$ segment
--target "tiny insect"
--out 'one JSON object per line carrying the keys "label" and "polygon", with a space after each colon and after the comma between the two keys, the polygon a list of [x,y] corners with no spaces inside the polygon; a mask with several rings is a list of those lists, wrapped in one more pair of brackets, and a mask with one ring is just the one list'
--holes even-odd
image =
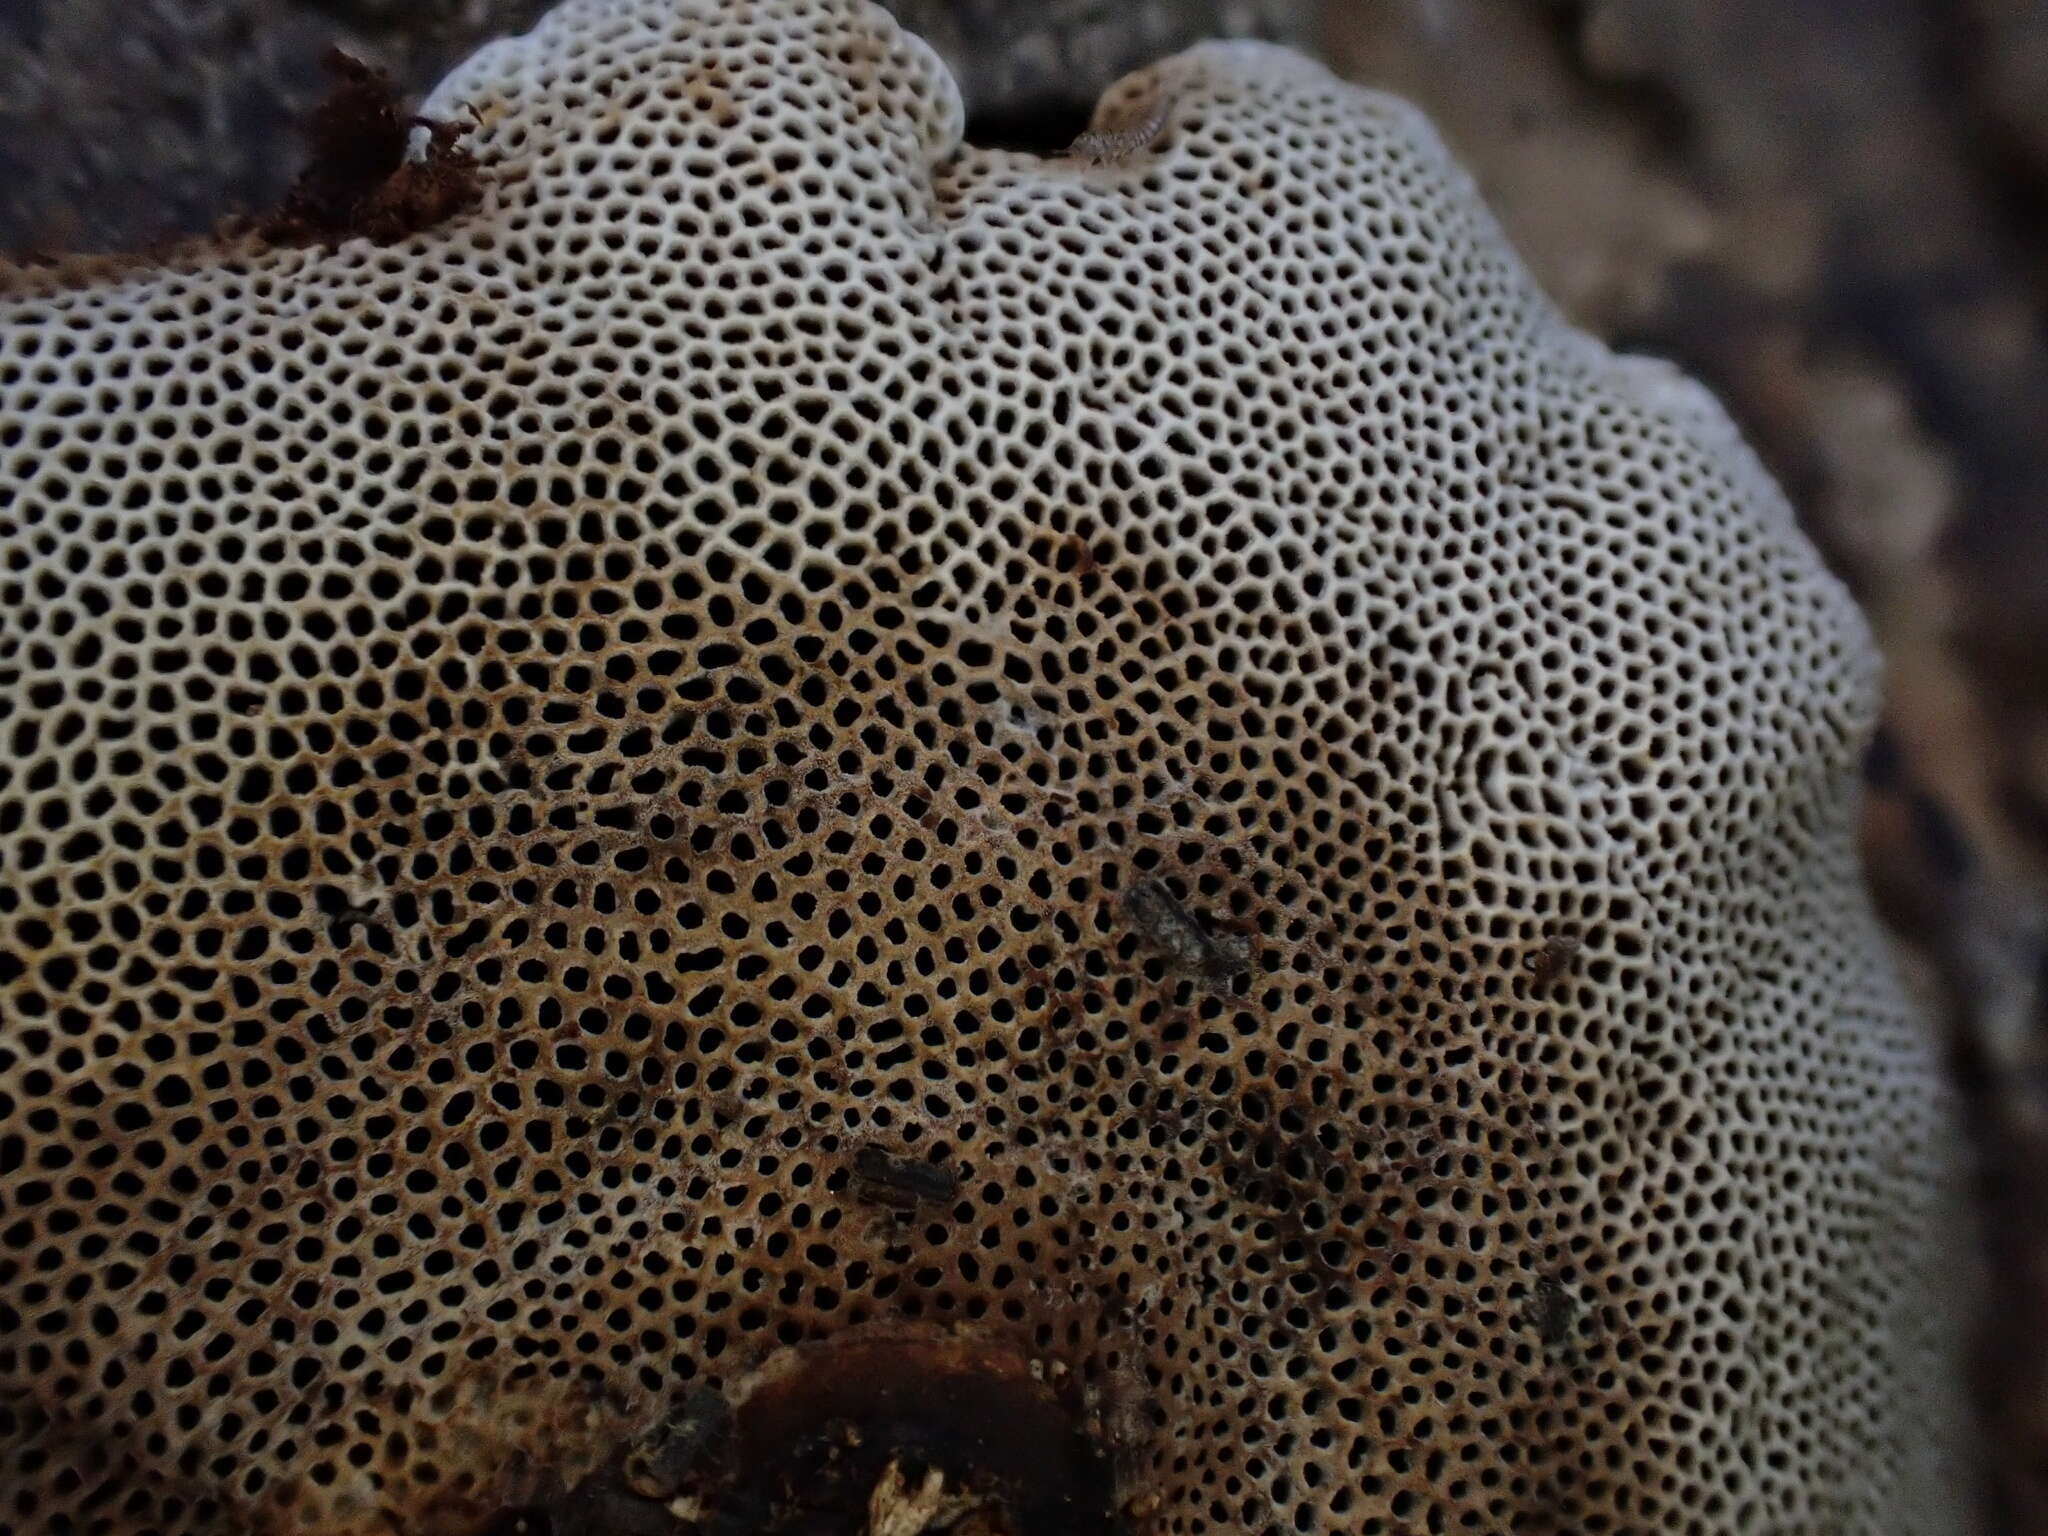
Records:
{"label": "tiny insect", "polygon": [[958,1193],[959,1177],[947,1170],[912,1157],[898,1156],[872,1143],[857,1148],[852,1160],[856,1195],[865,1202],[902,1210],[950,1203]]}
{"label": "tiny insect", "polygon": [[1085,537],[1078,533],[1069,533],[1063,541],[1063,556],[1077,576],[1085,577],[1098,571],[1098,562],[1092,546]]}
{"label": "tiny insect", "polygon": [[1562,975],[1583,947],[1582,940],[1574,934],[1554,934],[1545,940],[1538,950],[1524,962],[1531,975],[1534,988],[1538,991],[1545,990]]}
{"label": "tiny insect", "polygon": [[1571,1364],[1578,1360],[1577,1340],[1581,1306],[1565,1284],[1553,1276],[1543,1276],[1535,1285],[1525,1313],[1528,1322],[1533,1325],[1546,1351]]}
{"label": "tiny insect", "polygon": [[1145,879],[1132,886],[1123,903],[1127,918],[1163,957],[1172,971],[1196,975],[1216,983],[1229,982],[1250,967],[1251,942],[1241,934],[1214,931],[1196,915],[1188,911],[1159,879]]}
{"label": "tiny insect", "polygon": [[1066,154],[1095,165],[1121,165],[1147,149],[1156,141],[1165,127],[1173,105],[1173,97],[1162,90],[1144,116],[1120,128],[1091,129],[1079,135],[1068,148]]}

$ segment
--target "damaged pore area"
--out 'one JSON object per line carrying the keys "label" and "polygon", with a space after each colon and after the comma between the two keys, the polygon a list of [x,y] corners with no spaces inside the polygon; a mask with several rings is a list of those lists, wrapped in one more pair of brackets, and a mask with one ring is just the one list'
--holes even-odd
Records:
{"label": "damaged pore area", "polygon": [[926,1531],[972,1529],[990,1536],[1107,1536],[1120,1528],[1110,1462],[1105,1449],[1028,1355],[990,1334],[929,1324],[882,1324],[850,1329],[832,1339],[781,1350],[734,1390],[733,1427],[723,1452],[695,1470],[685,1504],[705,1528],[767,1536],[829,1531],[863,1532],[867,1536],[923,1536]]}
{"label": "damaged pore area", "polygon": [[434,226],[475,204],[482,194],[477,161],[461,145],[467,124],[405,118],[388,74],[333,47],[323,61],[335,84],[302,125],[310,156],[277,211],[260,227],[264,237],[279,244],[318,244],[359,236],[387,245]]}
{"label": "damaged pore area", "polygon": [[487,1528],[491,1536],[943,1536],[1130,1536],[1115,1468],[1118,1434],[1080,1384],[995,1332],[941,1323],[870,1323],[774,1352],[755,1370],[721,1390],[701,1383],[611,1465],[527,1508],[505,1511]]}

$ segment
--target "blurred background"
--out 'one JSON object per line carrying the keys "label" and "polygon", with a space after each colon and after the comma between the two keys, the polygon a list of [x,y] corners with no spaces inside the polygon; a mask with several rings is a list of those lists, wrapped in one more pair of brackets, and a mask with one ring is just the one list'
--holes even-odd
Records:
{"label": "blurred background", "polygon": [[[1262,35],[1308,47],[1348,77],[1410,96],[1434,117],[1543,283],[1576,321],[1619,345],[1674,357],[1717,390],[1791,493],[1812,535],[1864,602],[1890,660],[1888,722],[1872,759],[1864,842],[1874,887],[1948,1049],[1967,1113],[1983,1213],[1977,1253],[1958,1256],[1958,1283],[1979,1287],[1986,1531],[2048,1534],[2048,703],[2048,0],[895,0],[891,7],[947,54],[968,98],[974,141],[1053,150],[1083,128],[1095,94],[1118,75],[1207,34]],[[531,25],[546,0],[0,0],[0,255],[147,249],[277,205],[302,156],[292,127],[327,88],[320,56],[333,43],[388,70],[411,98],[484,39]]]}

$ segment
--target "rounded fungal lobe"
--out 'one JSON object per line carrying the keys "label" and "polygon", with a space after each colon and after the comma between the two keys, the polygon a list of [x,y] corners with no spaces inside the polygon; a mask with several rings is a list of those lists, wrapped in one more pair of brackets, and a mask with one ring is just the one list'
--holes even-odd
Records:
{"label": "rounded fungal lobe", "polygon": [[[1707,397],[1566,329],[1414,111],[1257,44],[1202,47],[1123,83],[1097,126],[1149,125],[1128,153],[1035,158],[963,147],[958,97],[930,52],[871,8],[822,0],[571,0],[531,35],[483,50],[423,110],[473,127],[483,201],[395,244],[215,245],[165,265],[16,273],[0,314],[0,1518],[19,1531],[467,1533],[540,1509],[563,1530],[701,1517],[600,1479],[679,1480],[690,1458],[646,1449],[662,1426],[720,1452],[702,1407],[862,1329],[970,1354],[1070,1417],[1114,1478],[1105,1526],[1135,1533],[1928,1532],[1956,1528],[1944,1114],[1934,1065],[1861,894],[1848,831],[1876,676],[1865,627]],[[902,1452],[870,1496],[892,1531],[990,1483]]]}

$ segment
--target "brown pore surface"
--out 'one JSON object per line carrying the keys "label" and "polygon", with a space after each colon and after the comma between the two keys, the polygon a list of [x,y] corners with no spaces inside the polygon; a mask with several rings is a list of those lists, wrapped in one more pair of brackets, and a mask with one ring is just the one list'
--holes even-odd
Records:
{"label": "brown pore surface", "polygon": [[[1159,139],[1114,166],[963,149],[958,100],[931,55],[864,7],[583,0],[464,67],[425,110],[476,121],[484,204],[396,247],[217,247],[153,272],[24,271],[0,320],[0,1201],[0,1489],[17,1524],[115,1531],[467,1531],[603,1465],[694,1388],[866,1323],[960,1323],[1094,1397],[1134,1521],[1170,1532],[1940,1530],[1954,1424],[1940,1271],[1947,1148],[1931,1055],[1894,982],[1849,853],[1857,754],[1875,710],[1868,635],[1712,402],[1660,368],[1617,360],[1559,323],[1415,114],[1271,49],[1198,49],[1123,91],[1171,93]],[[904,1217],[872,1208],[859,1162],[867,1149],[938,1170]]]}

